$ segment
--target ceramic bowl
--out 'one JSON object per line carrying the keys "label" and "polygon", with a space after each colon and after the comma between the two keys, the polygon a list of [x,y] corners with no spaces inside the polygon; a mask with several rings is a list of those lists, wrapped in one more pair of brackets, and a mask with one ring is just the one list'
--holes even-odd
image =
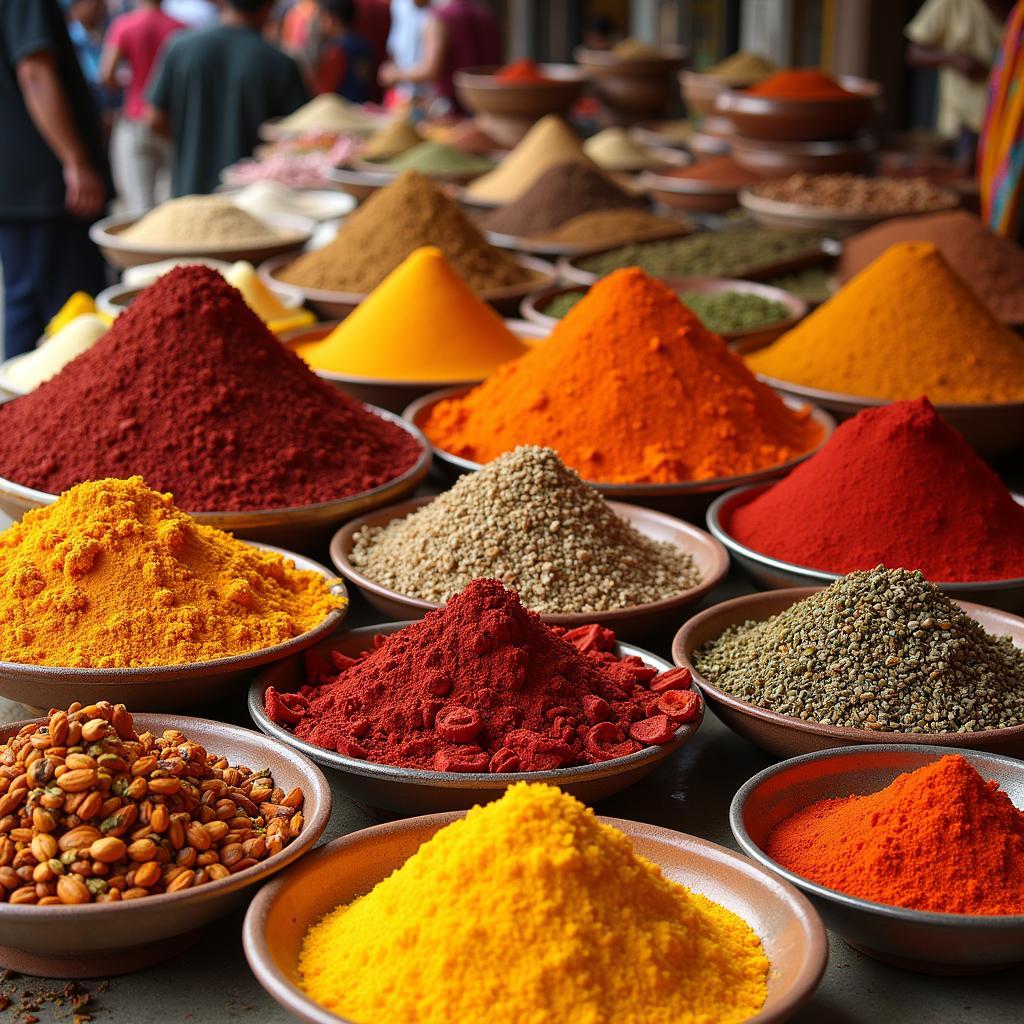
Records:
{"label": "ceramic bowl", "polygon": [[[419,430],[394,413],[372,406],[365,406],[369,411],[406,431],[416,439],[422,451],[412,466],[394,479],[370,490],[336,500],[291,508],[262,510],[188,513],[198,522],[232,533],[241,538],[315,551],[326,542],[340,523],[374,508],[393,503],[411,493],[426,476],[430,469],[432,458],[430,447]],[[25,512],[54,503],[59,496],[29,488],[0,477],[0,511],[19,521]]]}
{"label": "ceramic bowl", "polygon": [[[0,903],[0,962],[6,968],[29,975],[57,978],[108,977],[140,970],[173,957],[197,940],[206,926],[244,904],[256,887],[307,853],[322,836],[330,817],[331,791],[321,771],[304,756],[249,729],[195,718],[165,715],[134,714],[137,731],[160,732],[173,726],[211,752],[226,755],[231,763],[271,769],[275,783],[287,791],[300,786],[304,794],[304,826],[299,836],[279,853],[230,877],[180,892],[115,903],[44,907]],[[14,736],[26,722],[0,725],[0,740]]]}
{"label": "ceramic bowl", "polygon": [[866,955],[898,967],[942,975],[973,974],[997,970],[1024,961],[1024,915],[990,916],[924,912],[880,904],[820,886],[782,867],[763,851],[773,827],[819,800],[872,794],[888,786],[897,776],[917,770],[948,754],[961,754],[986,778],[999,784],[1018,808],[1024,809],[1024,768],[1020,761],[1006,757],[946,747],[926,748],[884,744],[832,750],[802,756],[777,764],[756,775],[739,790],[732,803],[730,817],[733,834],[745,854],[803,892],[821,914],[829,928]]}
{"label": "ceramic bowl", "polygon": [[725,90],[743,87],[752,83],[733,81],[720,76],[685,69],[677,73],[681,95],[688,110],[702,116],[713,115],[715,111],[715,101],[719,93]]}
{"label": "ceramic bowl", "polygon": [[675,211],[698,213],[721,213],[739,206],[739,187],[707,179],[690,178],[651,171],[646,171],[639,176],[639,182],[655,202]]}
{"label": "ceramic bowl", "polygon": [[[809,408],[811,417],[823,428],[821,442],[813,449],[785,463],[743,476],[665,484],[654,483],[620,484],[586,481],[607,498],[640,505],[701,523],[713,496],[738,486],[771,480],[782,476],[820,449],[827,441],[835,427],[832,417],[812,405],[783,397],[783,401],[793,410]],[[435,405],[442,401],[464,395],[468,388],[448,388],[429,394],[410,404],[402,415],[420,430]],[[478,470],[481,464],[445,451],[434,445],[433,449],[439,470],[452,481],[464,473]]]}
{"label": "ceramic bowl", "polygon": [[[697,614],[682,626],[673,640],[672,653],[676,666],[690,668],[695,682],[718,717],[735,732],[779,758],[834,748],[875,743],[882,739],[918,747],[944,746],[967,750],[980,750],[1019,757],[1024,755],[1024,725],[984,731],[931,734],[884,732],[842,727],[807,721],[761,708],[722,689],[705,678],[694,665],[694,653],[705,644],[721,636],[728,628],[750,621],[765,621],[819,591],[821,587],[809,587],[750,594],[720,603]],[[992,635],[1010,635],[1017,646],[1024,648],[1024,620],[1008,613],[959,600],[960,607]]]}
{"label": "ceramic bowl", "polygon": [[208,704],[238,691],[240,684],[259,668],[306,649],[333,633],[340,625],[348,610],[347,590],[343,582],[324,566],[295,553],[263,544],[253,544],[261,549],[275,551],[293,561],[297,568],[317,573],[329,581],[333,593],[345,598],[344,606],[333,611],[317,626],[280,644],[246,654],[206,661],[166,666],[131,668],[79,668],[0,662],[0,696],[21,703],[32,711],[42,713],[53,707],[66,707],[76,700],[85,703],[107,700],[141,712],[180,711]]}
{"label": "ceramic bowl", "polygon": [[[782,304],[788,310],[785,318],[763,326],[737,331],[721,332],[721,336],[739,353],[748,353],[769,344],[805,317],[809,306],[804,300],[781,289],[751,281],[704,277],[685,277],[664,280],[678,292],[694,292],[702,294],[714,294],[726,292],[758,295],[764,299]],[[523,316],[549,332],[557,325],[559,319],[540,312],[546,305],[559,296],[572,292],[581,293],[586,292],[582,285],[555,289],[529,296],[523,300],[521,311]]]}
{"label": "ceramic bowl", "polygon": [[394,180],[394,175],[382,170],[358,170],[352,167],[335,167],[328,175],[330,182],[341,191],[352,196],[359,204],[375,192],[389,184]]}
{"label": "ceramic bowl", "polygon": [[[356,207],[353,197],[333,189],[317,189],[297,188],[292,190],[300,195],[300,201],[311,204],[307,212],[298,214],[319,222],[338,221],[348,216]],[[240,193],[244,192],[244,188],[220,186],[216,191],[220,195],[234,200]],[[249,210],[258,218],[264,215],[254,210]]]}
{"label": "ceramic bowl", "polygon": [[[935,404],[936,410],[947,424],[962,434],[974,450],[983,457],[990,459],[1014,450],[1024,445],[1024,402],[988,404]],[[890,404],[890,400],[839,393],[805,386],[758,374],[760,379],[774,389],[795,399],[813,403],[825,409],[838,421],[842,421],[867,408],[874,408]]]}
{"label": "ceramic bowl", "polygon": [[[528,294],[549,287],[555,283],[557,275],[553,264],[530,256],[518,255],[515,261],[534,274],[533,279],[520,284],[489,289],[479,292],[479,296],[505,315],[515,315],[522,298]],[[366,297],[366,293],[351,293],[330,291],[292,285],[302,292],[305,303],[325,320],[342,320]],[[267,286],[275,291],[281,282],[276,275],[277,271],[294,261],[294,255],[286,255],[263,262],[258,269],[259,276]]]}
{"label": "ceramic bowl", "polygon": [[870,170],[877,147],[877,141],[872,136],[861,136],[852,140],[799,142],[771,141],[760,139],[748,139],[735,134],[731,140],[731,153],[736,163],[747,170],[767,178],[788,176],[795,173],[863,173]]}
{"label": "ceramic bowl", "polygon": [[678,119],[646,122],[634,125],[630,128],[630,132],[635,141],[643,145],[655,147],[668,147],[680,149],[685,149],[692,138],[694,131],[693,125],[688,119]]}
{"label": "ceramic bowl", "polygon": [[[122,283],[109,286],[96,296],[95,303],[98,311],[112,317],[116,317],[131,305],[145,289],[145,287],[133,287]],[[275,290],[275,296],[288,311],[299,310],[303,303],[302,293],[292,286],[285,286],[283,281]]]}
{"label": "ceramic bowl", "polygon": [[[418,171],[421,175],[438,184],[464,185],[485,174],[496,166],[495,161],[490,161],[489,167],[481,165],[477,170],[471,170],[436,172],[428,172]],[[389,157],[378,161],[363,158],[356,156],[350,162],[350,166],[355,171],[387,176],[387,184],[393,183],[403,172],[394,168],[386,166],[387,162],[397,157]]]}
{"label": "ceramic bowl", "polygon": [[[734,560],[763,588],[776,589],[826,586],[840,578],[842,574],[809,568],[768,556],[741,543],[730,532],[730,524],[735,511],[767,490],[771,484],[739,488],[718,497],[708,509],[707,524],[709,532],[724,545]],[[952,597],[1011,612],[1024,612],[1024,578],[977,582],[936,582],[941,589]]]}
{"label": "ceramic bowl", "polygon": [[137,215],[118,215],[101,219],[91,226],[89,236],[110,264],[121,269],[183,256],[207,257],[232,262],[244,260],[257,264],[278,255],[293,252],[302,248],[312,236],[313,222],[305,218],[283,217],[279,216],[263,218],[266,223],[280,232],[280,240],[262,246],[221,244],[211,245],[188,245],[176,248],[131,242],[122,238],[122,233],[141,218]]}
{"label": "ceramic bowl", "polygon": [[[538,772],[498,773],[451,773],[390,766],[348,757],[297,739],[292,732],[272,722],[264,711],[264,695],[271,685],[279,692],[293,692],[306,683],[305,660],[301,654],[258,676],[250,686],[248,704],[251,717],[261,731],[305,754],[318,764],[333,771],[333,777],[344,792],[356,802],[391,813],[405,815],[465,809],[501,797],[508,785],[521,780],[554,784],[589,804],[622,791],[651,772],[695,735],[704,717],[679,727],[670,743],[647,747],[631,755],[596,764]],[[353,657],[372,648],[375,635],[395,633],[411,624],[408,620],[350,630],[316,646],[315,651],[338,651]],[[635,655],[660,671],[668,671],[672,666],[641,648],[619,643],[616,650],[621,656]]]}
{"label": "ceramic bowl", "polygon": [[[729,563],[724,548],[701,529],[659,512],[618,502],[610,502],[611,508],[644,535],[656,540],[669,542],[690,554],[700,573],[700,583],[672,598],[614,611],[571,614],[545,614],[541,616],[546,623],[572,628],[597,622],[628,638],[646,635],[679,620],[680,611],[694,603],[717,586],[728,573]],[[337,532],[331,543],[331,560],[340,574],[361,591],[373,607],[389,618],[420,618],[439,604],[399,593],[371,579],[353,565],[350,558],[356,535],[365,527],[382,527],[395,520],[404,518],[434,500],[431,496],[413,499],[352,521]]]}
{"label": "ceramic bowl", "polygon": [[580,46],[573,51],[574,60],[585,72],[593,90],[606,109],[611,121],[627,124],[651,120],[663,116],[676,96],[677,88],[675,77],[688,56],[687,50],[680,46],[662,46],[658,57],[635,60],[622,60],[610,51],[593,50]]}
{"label": "ceramic bowl", "polygon": [[[243,928],[243,942],[249,964],[263,987],[294,1017],[309,1024],[345,1024],[344,1020],[318,1006],[298,988],[297,959],[306,930],[327,912],[364,894],[404,863],[428,838],[461,815],[439,814],[380,825],[337,839],[305,859],[278,882],[264,888],[252,903]],[[769,973],[767,999],[762,1010],[746,1024],[774,1024],[789,1019],[810,998],[824,974],[828,953],[826,933],[817,914],[800,892],[754,862],[707,841],[651,825],[620,819],[599,819],[629,835],[638,854],[659,866],[669,880],[684,884],[737,914],[759,935],[772,966]]]}

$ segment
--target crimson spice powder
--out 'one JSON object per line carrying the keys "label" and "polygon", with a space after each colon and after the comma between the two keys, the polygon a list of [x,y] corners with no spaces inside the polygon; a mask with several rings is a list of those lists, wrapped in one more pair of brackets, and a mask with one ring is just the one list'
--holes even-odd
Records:
{"label": "crimson spice powder", "polygon": [[306,742],[356,758],[389,765],[450,772],[502,772],[539,771],[600,762],[669,742],[681,724],[699,719],[702,703],[685,668],[659,673],[634,656],[617,657],[613,632],[595,624],[568,631],[545,625],[536,614],[524,609],[517,595],[497,581],[479,579],[421,621],[379,640],[374,649],[353,660],[340,654],[307,656],[307,685],[295,693],[265,692],[267,716]]}
{"label": "crimson spice powder", "polygon": [[301,506],[343,498],[386,483],[412,467],[422,450],[409,433],[373,414],[318,377],[279,342],[221,275],[200,265],[173,270],[144,291],[96,345],[35,391],[0,407],[0,476],[54,494],[85,480],[142,475],[154,489],[173,492],[177,506],[189,511],[238,511]]}

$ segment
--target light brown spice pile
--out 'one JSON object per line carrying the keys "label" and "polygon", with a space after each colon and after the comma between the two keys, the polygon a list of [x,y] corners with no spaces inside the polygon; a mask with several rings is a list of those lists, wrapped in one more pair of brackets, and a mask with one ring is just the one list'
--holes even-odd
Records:
{"label": "light brown spice pile", "polygon": [[227,199],[217,196],[190,195],[167,201],[148,213],[122,232],[119,238],[136,244],[156,247],[163,246],[170,250],[199,245],[205,247],[221,244],[232,247],[273,245],[282,241],[283,233],[253,216]]}

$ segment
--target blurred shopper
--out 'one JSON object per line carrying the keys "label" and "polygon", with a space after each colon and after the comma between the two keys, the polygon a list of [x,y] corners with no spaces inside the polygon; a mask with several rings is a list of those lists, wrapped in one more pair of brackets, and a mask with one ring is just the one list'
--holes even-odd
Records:
{"label": "blurred shopper", "polygon": [[207,28],[216,25],[219,19],[219,12],[217,3],[212,0],[165,0],[164,5],[165,13],[169,16],[191,28]]}
{"label": "blurred shopper", "polygon": [[168,39],[184,28],[183,24],[167,15],[161,7],[161,0],[138,0],[138,8],[115,19],[108,30],[100,67],[100,80],[108,89],[117,86],[119,70],[126,66],[129,74],[122,114],[116,125],[112,142],[112,152],[118,192],[128,213],[144,213],[156,205],[157,182],[170,168],[170,144],[166,138],[154,132],[148,121],[145,95],[157,58]]}
{"label": "blurred shopper", "polygon": [[368,41],[355,31],[356,10],[354,0],[319,0],[320,24],[323,40],[315,77],[315,92],[320,93],[334,93],[354,103],[368,102],[376,70],[373,52]]}
{"label": "blurred shopper", "polygon": [[111,193],[99,119],[57,0],[0,0],[0,133],[8,153],[0,162],[0,261],[3,267],[4,293],[5,357],[31,350],[48,321],[70,295],[79,289],[94,294],[106,285],[103,258],[87,236],[90,222],[101,215]]}
{"label": "blurred shopper", "polygon": [[101,57],[108,20],[108,13],[105,0],[72,0],[67,9],[69,34],[85,78],[91,90],[106,131],[112,129],[115,114],[120,104],[120,92],[115,83],[108,89],[101,80]]}
{"label": "blurred shopper", "polygon": [[[391,86],[385,97],[385,104],[392,107],[412,103],[425,88],[403,80],[402,75],[405,71],[417,67],[422,59],[425,21],[430,17],[429,4],[421,5],[414,0],[391,0],[390,11],[391,24],[386,46],[389,61],[384,61],[378,74],[380,82]],[[389,71],[384,71],[386,65]]]}
{"label": "blurred shopper", "polygon": [[1024,0],[1019,0],[1009,17],[990,82],[990,100],[982,132],[979,159],[979,172],[983,216],[991,229],[1002,236],[1024,243]]}
{"label": "blurred shopper", "polygon": [[210,192],[217,187],[221,170],[250,154],[259,141],[258,128],[264,121],[289,114],[309,98],[295,61],[263,39],[261,34],[271,10],[272,0],[224,0],[221,25],[200,31],[183,33],[169,40],[149,91],[150,123],[154,130],[169,136],[172,142],[172,195]]}

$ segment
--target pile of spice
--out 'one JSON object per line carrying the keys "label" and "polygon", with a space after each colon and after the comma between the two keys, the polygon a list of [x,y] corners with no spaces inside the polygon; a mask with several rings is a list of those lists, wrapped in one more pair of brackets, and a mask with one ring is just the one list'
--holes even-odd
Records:
{"label": "pile of spice", "polygon": [[366,527],[356,535],[350,558],[354,566],[374,581],[400,593],[435,603],[444,603],[478,577],[495,577],[517,592],[525,606],[541,614],[593,613],[637,606],[681,594],[701,581],[691,555],[673,544],[652,540],[615,513],[598,492],[589,487],[549,449],[523,446],[501,456],[478,472],[464,476],[449,490],[424,507],[383,527]]}
{"label": "pile of spice", "polygon": [[947,755],[932,763],[897,777],[890,785],[875,793],[823,800],[806,807],[782,822],[770,833],[765,852],[784,867],[827,888],[877,903],[928,912],[993,916],[1024,914],[1024,815],[996,782],[987,780],[963,755]]}
{"label": "pile of spice", "polygon": [[596,165],[609,172],[624,172],[644,170],[664,163],[663,159],[658,153],[635,141],[625,128],[613,126],[599,132],[587,140],[583,147],[586,154]]}
{"label": "pile of spice", "polygon": [[458,274],[477,292],[526,283],[537,275],[523,267],[508,253],[489,245],[480,232],[452,199],[423,176],[409,170],[388,186],[374,193],[345,221],[334,240],[321,249],[306,253],[276,273],[281,280],[307,288],[358,294],[371,292],[416,249],[432,245],[438,247]]}
{"label": "pile of spice", "polygon": [[184,891],[233,876],[284,850],[302,831],[304,794],[298,786],[285,794],[267,770],[233,765],[172,727],[158,735],[137,732],[125,705],[103,702],[85,707],[76,702],[66,710],[54,710],[44,724],[29,723],[0,747],[0,761],[26,785],[11,789],[4,799],[5,814],[14,821],[0,840],[0,901],[16,905],[53,906],[116,902]]}
{"label": "pile of spice", "polygon": [[[766,1000],[769,964],[758,936],[741,918],[705,897],[667,879],[656,865],[637,855],[628,836],[598,821],[593,811],[555,787],[517,783],[498,800],[441,829],[400,868],[351,905],[338,907],[309,928],[299,958],[300,987],[317,1003],[341,1017],[381,1024],[448,1024],[453,1021],[486,1021],[497,1024],[549,1021],[616,1021],[649,1024],[737,1024],[756,1015]],[[486,926],[481,926],[481,908],[486,908]]]}
{"label": "pile of spice", "polygon": [[797,173],[784,178],[762,182],[752,189],[761,198],[788,203],[815,206],[850,213],[897,215],[938,211],[956,206],[959,201],[956,194],[923,178],[902,178],[871,177],[849,173],[835,174]]}
{"label": "pile of spice", "polygon": [[658,174],[658,178],[666,178],[685,183],[692,183],[695,189],[700,185],[705,192],[715,187],[723,191],[737,191],[750,185],[763,181],[763,177],[746,169],[729,156],[716,156],[701,159],[688,166],[662,169]]}
{"label": "pile of spice", "polygon": [[513,202],[525,194],[546,171],[566,162],[592,163],[583,151],[580,139],[569,125],[557,115],[547,115],[532,126],[516,147],[509,152],[495,169],[470,183],[466,188],[466,197],[471,202],[476,201],[486,204],[501,205]]}
{"label": "pile of spice", "polygon": [[[821,451],[770,489],[736,508],[723,525],[737,541],[759,552],[801,566],[840,574],[881,564],[921,570],[928,579],[947,582],[984,581],[1024,577],[1024,508],[1016,503],[1001,480],[941,418],[925,397],[865,411],[840,426]],[[869,496],[870,500],[851,500],[851,496]]]}
{"label": "pile of spice", "polygon": [[617,208],[583,213],[569,219],[551,231],[539,233],[537,239],[573,245],[606,246],[626,244],[636,241],[683,235],[690,231],[690,225],[686,222],[668,217],[659,216],[638,208]]}
{"label": "pile of spice", "polygon": [[399,154],[380,162],[383,168],[397,172],[414,171],[427,176],[464,176],[484,174],[494,167],[494,162],[486,157],[474,154],[441,142],[428,140],[423,141]]}
{"label": "pile of spice", "polygon": [[822,430],[806,410],[792,411],[770,389],[759,383],[720,337],[708,331],[669,288],[635,268],[616,272],[599,281],[556,327],[547,341],[501,369],[465,396],[437,403],[423,428],[439,448],[484,463],[523,443],[551,447],[587,480],[623,483],[698,480],[733,476],[784,463],[813,449],[822,439]]}
{"label": "pile of spice", "polygon": [[287,233],[278,230],[239,207],[230,200],[219,196],[192,195],[166,201],[118,234],[121,240],[138,245],[176,249],[219,246],[236,249],[247,246],[257,247],[280,244]]}
{"label": "pile of spice", "polygon": [[297,343],[292,349],[313,368],[356,377],[449,383],[475,382],[484,378],[501,364],[525,353],[528,347],[509,330],[502,319],[457,275],[437,247],[418,248],[324,339]]}
{"label": "pile of spice", "polygon": [[553,81],[546,76],[538,65],[530,58],[520,58],[505,65],[495,72],[494,77],[499,83],[506,85],[532,85],[549,84]]}
{"label": "pile of spice", "polygon": [[703,276],[729,278],[747,277],[772,264],[811,256],[820,251],[821,239],[814,235],[763,228],[745,228],[718,232],[701,232],[686,237],[626,245],[601,254],[580,259],[575,265],[601,277],[619,268],[636,266],[655,277]]}
{"label": "pile of spice", "polygon": [[356,658],[307,659],[308,684],[296,693],[265,692],[265,710],[273,722],[289,727],[300,740],[350,757],[410,768],[448,772],[491,772],[546,771],[628,756],[648,746],[669,743],[682,724],[699,720],[702,703],[685,669],[660,673],[634,656],[617,657],[613,632],[593,624],[567,632],[546,625],[496,580],[478,578],[441,608],[399,631],[378,639],[372,650]]}
{"label": "pile of spice", "polygon": [[371,136],[359,152],[360,156],[368,160],[387,160],[414,148],[425,140],[413,122],[406,117],[398,117],[388,122]]}
{"label": "pile of spice", "polygon": [[174,269],[144,291],[93,347],[34,392],[0,407],[0,476],[48,493],[59,493],[82,481],[139,474],[158,490],[172,492],[181,507],[191,511],[225,511],[296,507],[343,498],[375,488],[407,472],[422,454],[420,445],[405,430],[377,416],[320,379],[279,341],[249,308],[240,294],[212,269],[196,266]]}
{"label": "pile of spice", "polygon": [[1012,241],[992,233],[978,217],[966,211],[958,210],[935,214],[892,219],[851,237],[845,241],[837,272],[839,280],[846,283],[894,244],[904,241],[925,241],[936,245],[949,265],[978,295],[999,319],[1011,324],[1024,324],[1024,250]]}
{"label": "pile of spice", "polygon": [[532,237],[544,234],[578,215],[596,211],[631,209],[644,210],[646,203],[642,197],[627,193],[603,172],[589,163],[568,162],[549,168],[515,201],[483,217],[480,222],[487,230],[515,236]]}
{"label": "pile of spice", "polygon": [[833,100],[844,100],[860,96],[844,88],[832,77],[815,68],[781,69],[758,81],[747,90],[747,95],[783,100],[810,101]]}
{"label": "pile of spice", "polygon": [[108,330],[108,322],[96,313],[85,313],[70,320],[46,338],[39,347],[13,359],[5,369],[5,377],[12,387],[22,392],[32,391],[61,371],[67,364],[94,345]]}
{"label": "pile of spice", "polygon": [[895,244],[813,313],[771,345],[747,356],[748,365],[758,374],[827,391],[894,400],[926,395],[935,403],[998,403],[1024,400],[1024,346],[1017,335],[994,317],[987,307],[954,272],[933,244],[911,242]]}
{"label": "pile of spice", "polygon": [[775,73],[778,69],[776,64],[759,54],[745,51],[737,51],[706,70],[704,73],[723,80],[729,84],[737,87],[754,84]]}
{"label": "pile of spice", "polygon": [[780,714],[827,725],[884,732],[931,734],[972,732],[1024,724],[1024,652],[1007,636],[995,638],[917,571],[879,568],[852,573],[767,620],[736,625],[697,651],[693,660],[699,673],[716,686],[748,702]]}
{"label": "pile of spice", "polygon": [[289,115],[276,122],[275,127],[276,131],[296,135],[314,132],[335,134],[348,133],[360,134],[372,132],[380,124],[379,119],[370,116],[359,106],[334,93],[325,93],[317,96]]}
{"label": "pile of spice", "polygon": [[0,535],[0,586],[4,595],[0,609],[0,661],[68,667],[121,668],[186,664],[239,655],[278,645],[317,626],[345,600],[331,594],[321,573],[298,569],[280,554],[252,547],[219,530],[200,524],[174,506],[172,496],[151,491],[138,476],[125,480],[88,481],[66,492],[54,504],[32,511]]}

